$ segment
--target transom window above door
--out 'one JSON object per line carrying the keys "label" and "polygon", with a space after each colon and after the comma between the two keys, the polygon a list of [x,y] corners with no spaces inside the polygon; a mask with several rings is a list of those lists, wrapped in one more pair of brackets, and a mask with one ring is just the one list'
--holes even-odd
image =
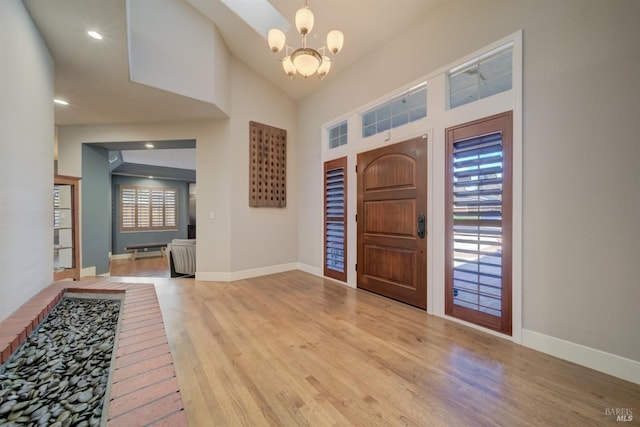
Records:
{"label": "transom window above door", "polygon": [[426,81],[403,93],[385,101],[382,103],[362,113],[362,137],[365,138],[415,121],[427,117],[427,92]]}

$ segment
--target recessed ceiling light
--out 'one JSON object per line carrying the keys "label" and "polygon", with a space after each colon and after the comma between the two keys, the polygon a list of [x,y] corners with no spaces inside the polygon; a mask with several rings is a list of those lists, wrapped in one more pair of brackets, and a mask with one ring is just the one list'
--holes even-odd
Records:
{"label": "recessed ceiling light", "polygon": [[152,143],[145,143],[145,145],[144,146],[149,149],[150,149],[154,148],[154,144]]}
{"label": "recessed ceiling light", "polygon": [[55,100],[54,98],[54,103],[61,105],[69,105],[69,102],[65,100],[57,98]]}
{"label": "recessed ceiling light", "polygon": [[155,177],[151,176],[148,176],[149,179],[153,179]]}
{"label": "recessed ceiling light", "polygon": [[89,36],[93,38],[98,40],[102,40],[103,38],[103,36],[99,33],[95,31],[91,30],[90,30],[87,32]]}

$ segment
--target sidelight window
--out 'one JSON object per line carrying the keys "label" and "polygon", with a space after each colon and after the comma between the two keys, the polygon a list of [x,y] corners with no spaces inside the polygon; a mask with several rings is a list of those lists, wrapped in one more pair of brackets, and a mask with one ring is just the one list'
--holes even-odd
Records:
{"label": "sidelight window", "polygon": [[511,136],[511,113],[507,113],[447,130],[447,175],[448,180],[447,203],[447,233],[446,310],[447,314],[507,333],[511,332]]}
{"label": "sidelight window", "polygon": [[346,175],[347,157],[325,162],[324,168],[324,276],[347,282],[346,264],[346,235],[347,231],[346,222],[346,186],[347,180]]}

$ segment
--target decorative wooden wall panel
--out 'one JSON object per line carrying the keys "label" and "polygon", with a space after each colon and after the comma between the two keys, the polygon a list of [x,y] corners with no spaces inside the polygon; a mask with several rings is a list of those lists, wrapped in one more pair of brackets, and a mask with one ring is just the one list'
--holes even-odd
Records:
{"label": "decorative wooden wall panel", "polygon": [[251,121],[250,126],[249,207],[286,207],[286,143],[287,135],[286,130]]}

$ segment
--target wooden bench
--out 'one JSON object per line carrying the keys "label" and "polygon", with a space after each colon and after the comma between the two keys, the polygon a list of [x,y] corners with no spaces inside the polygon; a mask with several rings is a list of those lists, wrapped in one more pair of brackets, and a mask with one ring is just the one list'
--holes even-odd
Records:
{"label": "wooden bench", "polygon": [[161,252],[161,256],[165,256],[166,253],[167,243],[148,243],[144,244],[128,245],[123,248],[127,251],[133,251],[131,260],[136,260],[138,249],[152,249],[159,248]]}

